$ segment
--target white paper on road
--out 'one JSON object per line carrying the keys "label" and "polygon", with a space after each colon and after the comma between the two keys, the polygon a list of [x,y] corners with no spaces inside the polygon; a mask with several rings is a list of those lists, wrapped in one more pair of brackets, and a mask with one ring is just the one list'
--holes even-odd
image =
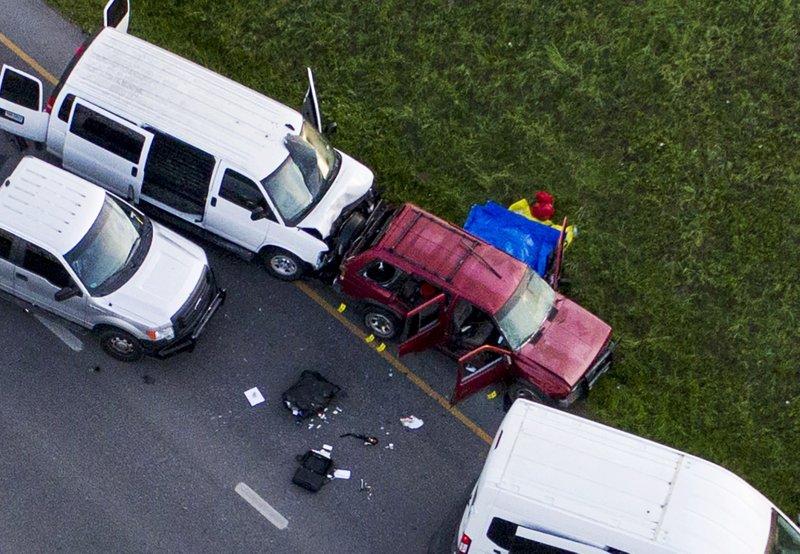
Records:
{"label": "white paper on road", "polygon": [[351,470],[341,469],[336,469],[333,474],[334,479],[350,479],[351,474]]}
{"label": "white paper on road", "polygon": [[254,406],[264,402],[265,399],[260,391],[257,387],[253,387],[244,393],[249,402],[251,406]]}

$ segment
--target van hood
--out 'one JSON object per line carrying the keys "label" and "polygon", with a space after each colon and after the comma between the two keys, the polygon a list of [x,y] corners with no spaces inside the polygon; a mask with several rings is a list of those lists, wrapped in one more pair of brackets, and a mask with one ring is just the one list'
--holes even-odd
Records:
{"label": "van hood", "polygon": [[207,263],[206,255],[201,248],[178,234],[153,222],[153,234],[150,250],[135,274],[121,287],[104,298],[115,311],[138,322],[147,322],[154,327],[162,326],[170,323],[170,319],[187,300],[197,286]]}
{"label": "van hood", "polygon": [[559,376],[572,388],[586,373],[600,352],[610,339],[612,330],[610,326],[593,314],[567,298],[557,294],[554,309],[558,311],[551,321],[546,320],[536,335],[515,353],[522,364],[539,365]]}
{"label": "van hood", "polygon": [[333,224],[345,208],[361,199],[372,187],[374,180],[374,176],[371,170],[351,157],[337,150],[341,157],[341,162],[338,174],[331,187],[317,205],[302,221],[298,223],[297,227],[316,229],[324,239],[330,235]]}

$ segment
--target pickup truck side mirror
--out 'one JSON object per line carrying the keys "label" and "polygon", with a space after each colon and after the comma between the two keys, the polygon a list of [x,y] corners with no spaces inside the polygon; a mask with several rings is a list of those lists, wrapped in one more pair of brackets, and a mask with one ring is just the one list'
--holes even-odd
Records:
{"label": "pickup truck side mirror", "polygon": [[263,206],[260,206],[255,208],[251,211],[250,218],[253,221],[264,219],[267,217],[266,212]]}
{"label": "pickup truck side mirror", "polygon": [[338,128],[338,126],[336,122],[331,121],[326,123],[323,127],[323,131],[322,132],[323,136],[328,137],[335,134]]}
{"label": "pickup truck side mirror", "polygon": [[54,298],[57,302],[61,302],[76,296],[82,296],[81,289],[74,285],[64,287],[59,290],[54,294]]}

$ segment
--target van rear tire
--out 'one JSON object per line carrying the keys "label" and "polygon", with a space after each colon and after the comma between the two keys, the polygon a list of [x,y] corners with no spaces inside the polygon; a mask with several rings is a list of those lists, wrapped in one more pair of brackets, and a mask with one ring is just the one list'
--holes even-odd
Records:
{"label": "van rear tire", "polygon": [[100,343],[103,349],[107,354],[116,359],[125,362],[135,362],[142,358],[143,354],[143,348],[140,341],[127,332],[117,329],[112,328],[103,330],[100,334]]}
{"label": "van rear tire", "polygon": [[261,255],[264,266],[269,274],[274,278],[285,281],[293,281],[298,279],[306,273],[307,269],[306,264],[295,255],[287,251],[280,248],[267,248]]}

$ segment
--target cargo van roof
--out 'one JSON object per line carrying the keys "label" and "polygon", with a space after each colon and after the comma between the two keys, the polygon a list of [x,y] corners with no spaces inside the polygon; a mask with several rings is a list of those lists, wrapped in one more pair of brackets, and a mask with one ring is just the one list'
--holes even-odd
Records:
{"label": "cargo van roof", "polygon": [[61,254],[69,252],[86,233],[97,218],[106,196],[104,190],[53,165],[32,157],[25,157],[0,187],[0,225],[26,239],[47,247]]}
{"label": "cargo van roof", "polygon": [[112,112],[140,126],[149,126],[233,163],[257,178],[262,179],[272,173],[289,155],[282,141],[287,134],[299,134],[303,120],[300,113],[241,84],[134,36],[107,27],[99,32],[80,58],[66,80],[67,88],[77,96]]}
{"label": "cargo van roof", "polygon": [[505,418],[488,458],[481,481],[494,483],[509,496],[509,510],[516,514],[532,514],[530,524],[539,528],[548,519],[566,535],[580,539],[588,528],[596,530],[596,544],[604,544],[610,527],[630,542],[606,544],[630,552],[642,551],[631,547],[650,542],[653,551],[677,552],[711,554],[730,554],[764,552],[769,531],[772,505],[762,494],[728,470],[702,459],[592,421],[526,401],[517,400]]}
{"label": "cargo van roof", "polygon": [[421,275],[435,283],[440,280],[473,304],[493,315],[502,308],[512,295],[529,269],[524,263],[466,232],[411,204],[406,204],[395,217],[376,247],[387,251],[413,265]]}

